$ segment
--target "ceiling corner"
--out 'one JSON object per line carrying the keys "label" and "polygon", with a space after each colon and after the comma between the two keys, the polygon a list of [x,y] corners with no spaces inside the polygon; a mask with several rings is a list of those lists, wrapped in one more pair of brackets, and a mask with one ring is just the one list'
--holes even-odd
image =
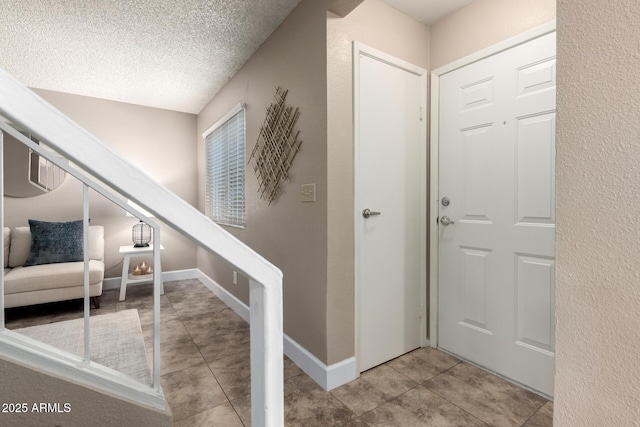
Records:
{"label": "ceiling corner", "polygon": [[336,0],[328,10],[333,13],[342,18],[346,17],[350,13],[365,0]]}

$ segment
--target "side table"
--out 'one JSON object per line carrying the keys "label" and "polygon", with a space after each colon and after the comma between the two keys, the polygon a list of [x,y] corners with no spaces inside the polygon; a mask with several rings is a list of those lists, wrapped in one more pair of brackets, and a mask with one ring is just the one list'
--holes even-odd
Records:
{"label": "side table", "polygon": [[[147,282],[153,281],[153,273],[146,275],[137,277],[133,279],[129,278],[129,272],[130,258],[144,255],[153,254],[153,243],[149,247],[135,247],[131,245],[120,246],[119,253],[124,255],[120,290],[119,301],[124,301],[126,296],[126,288],[128,284]],[[158,273],[161,274],[160,266],[155,266],[154,264],[153,268],[158,269]],[[161,288],[161,294],[164,294],[164,287],[162,283]],[[160,249],[161,250],[165,249],[161,244]]]}

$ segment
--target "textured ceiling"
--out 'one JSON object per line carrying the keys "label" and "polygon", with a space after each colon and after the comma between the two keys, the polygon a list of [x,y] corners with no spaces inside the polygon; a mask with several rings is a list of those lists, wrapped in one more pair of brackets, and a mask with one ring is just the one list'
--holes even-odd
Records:
{"label": "textured ceiling", "polygon": [[198,113],[301,0],[39,0],[2,0],[0,12],[0,66],[28,86],[193,113]]}
{"label": "textured ceiling", "polygon": [[[301,0],[0,0],[0,67],[6,70],[27,86],[198,114]],[[429,24],[436,21],[445,14],[463,6],[472,0],[383,0],[388,4],[422,22]]]}

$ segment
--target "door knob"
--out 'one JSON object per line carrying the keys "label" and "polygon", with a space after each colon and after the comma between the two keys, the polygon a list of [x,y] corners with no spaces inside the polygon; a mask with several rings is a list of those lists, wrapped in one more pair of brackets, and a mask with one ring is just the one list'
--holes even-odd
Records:
{"label": "door knob", "polygon": [[381,215],[381,212],[378,212],[372,211],[368,208],[367,208],[362,211],[362,216],[365,218],[369,218],[370,216],[374,216]]}
{"label": "door knob", "polygon": [[440,223],[445,226],[447,226],[451,224],[452,224],[456,223],[447,216],[442,216],[440,219]]}

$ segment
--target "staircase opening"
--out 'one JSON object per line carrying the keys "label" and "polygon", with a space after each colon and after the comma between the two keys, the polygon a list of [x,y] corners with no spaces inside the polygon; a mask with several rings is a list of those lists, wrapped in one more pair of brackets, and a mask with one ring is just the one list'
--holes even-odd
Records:
{"label": "staircase opening", "polygon": [[[71,380],[124,396],[136,402],[157,408],[163,408],[165,403],[160,382],[160,296],[162,285],[160,264],[161,236],[160,220],[229,263],[250,280],[251,414],[255,425],[283,425],[282,272],[179,197],[152,179],[130,162],[112,150],[0,69],[0,147],[6,134],[23,143],[34,153],[83,183],[83,262],[84,331],[82,356],[64,351],[5,328],[5,276],[0,276],[0,355]],[[89,191],[96,192],[148,224],[153,230],[153,263],[155,267],[153,279],[154,327],[152,374],[150,383],[142,382],[91,360],[90,275],[90,230]],[[4,203],[0,201],[0,212],[4,213]],[[4,245],[0,245],[0,255],[4,255]],[[3,193],[4,180],[0,180],[0,189]]]}

